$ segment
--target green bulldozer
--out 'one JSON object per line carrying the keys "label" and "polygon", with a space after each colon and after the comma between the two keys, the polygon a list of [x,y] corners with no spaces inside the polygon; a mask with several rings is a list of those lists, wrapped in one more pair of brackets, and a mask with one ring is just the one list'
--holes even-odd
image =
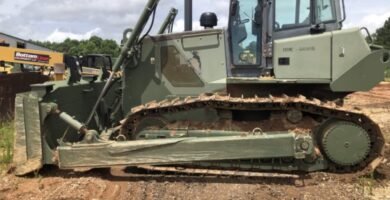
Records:
{"label": "green bulldozer", "polygon": [[270,173],[277,172],[290,174],[320,171],[336,173],[353,173],[372,172],[383,160],[385,141],[379,125],[371,118],[370,114],[344,104],[343,99],[349,94],[359,91],[368,91],[384,80],[385,67],[389,65],[390,55],[389,51],[366,41],[366,28],[341,29],[346,17],[344,0],[230,0],[229,22],[227,29],[218,29],[218,15],[208,12],[202,14],[200,21],[203,30],[192,31],[192,0],[185,0],[185,32],[171,33],[177,10],[172,9],[156,35],[148,35],[154,23],[147,27],[148,21],[154,21],[158,0],[148,0],[136,25],[124,33],[121,53],[107,78],[102,78],[103,72],[97,75],[71,74],[82,77],[73,81],[49,82],[33,85],[31,92],[18,94],[16,98],[14,169],[15,175],[24,175],[38,170],[47,165],[56,165],[61,169],[77,169],[142,166],[149,169],[173,171],[209,173],[214,172]]}

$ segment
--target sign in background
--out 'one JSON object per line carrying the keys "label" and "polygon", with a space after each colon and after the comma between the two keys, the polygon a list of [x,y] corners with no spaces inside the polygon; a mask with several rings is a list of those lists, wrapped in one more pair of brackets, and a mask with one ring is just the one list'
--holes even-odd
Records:
{"label": "sign in background", "polygon": [[24,61],[40,63],[43,63],[48,64],[50,60],[50,56],[48,55],[43,55],[30,53],[20,52],[15,52],[14,60]]}

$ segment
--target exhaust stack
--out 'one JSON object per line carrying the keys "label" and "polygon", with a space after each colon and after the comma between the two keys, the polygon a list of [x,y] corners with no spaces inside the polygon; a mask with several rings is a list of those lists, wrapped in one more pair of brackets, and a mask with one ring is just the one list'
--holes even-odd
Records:
{"label": "exhaust stack", "polygon": [[185,20],[184,18],[185,24],[185,31],[192,31],[193,25],[192,26],[193,10],[193,1],[191,0],[185,0],[185,11],[184,15],[186,16],[184,16]]}

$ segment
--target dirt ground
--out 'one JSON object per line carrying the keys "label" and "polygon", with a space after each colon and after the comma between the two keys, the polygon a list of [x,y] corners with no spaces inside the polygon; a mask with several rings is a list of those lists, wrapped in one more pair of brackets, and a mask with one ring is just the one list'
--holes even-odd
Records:
{"label": "dirt ground", "polygon": [[[232,199],[236,200],[259,199],[284,199],[288,200],[335,199],[357,199],[390,199],[390,151],[386,153],[387,160],[381,166],[373,178],[355,178],[351,179],[349,175],[339,175],[323,173],[316,173],[299,178],[250,178],[204,177],[184,177],[176,175],[150,175],[117,173],[121,169],[94,170],[89,172],[79,173],[68,171],[63,171],[53,168],[46,168],[38,174],[27,177],[19,178],[12,175],[5,175],[0,178],[0,199],[57,199],[61,200],[86,199],[143,199],[147,200],[158,199]],[[369,92],[361,92],[348,96],[346,103],[359,107],[371,114],[380,125],[386,135],[386,139],[390,142],[390,83],[384,83]]]}

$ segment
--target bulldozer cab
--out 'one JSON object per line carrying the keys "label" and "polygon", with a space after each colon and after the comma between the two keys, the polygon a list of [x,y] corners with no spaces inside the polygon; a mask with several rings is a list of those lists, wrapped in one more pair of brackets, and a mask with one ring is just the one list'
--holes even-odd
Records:
{"label": "bulldozer cab", "polygon": [[[241,71],[245,71],[252,70],[245,76],[253,76],[264,75],[260,72],[268,73],[265,69],[273,66],[272,53],[273,40],[282,39],[306,35],[320,34],[329,31],[337,30],[341,29],[343,18],[341,10],[342,1],[322,0],[298,0],[286,1],[274,0],[270,1],[256,0],[232,0],[230,5],[229,26],[228,30],[231,56],[230,61],[233,67],[233,74],[239,75]],[[282,58],[279,62],[286,63],[290,61],[286,58]]]}

